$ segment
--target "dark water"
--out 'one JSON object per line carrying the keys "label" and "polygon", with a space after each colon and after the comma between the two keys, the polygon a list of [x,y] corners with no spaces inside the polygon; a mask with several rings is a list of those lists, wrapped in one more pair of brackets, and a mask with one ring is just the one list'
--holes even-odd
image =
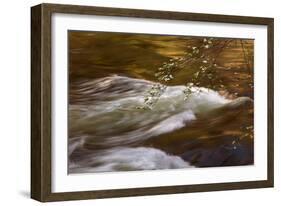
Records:
{"label": "dark water", "polygon": [[[192,94],[185,101],[184,94],[185,84],[191,81],[191,74],[199,69],[194,65],[186,70],[181,70],[177,72],[173,80],[165,84],[167,88],[153,108],[149,110],[138,109],[144,104],[144,95],[157,81],[154,75],[156,70],[166,61],[172,58],[185,56],[186,47],[200,44],[202,38],[193,38],[170,36],[161,36],[81,32],[72,32],[69,37],[70,46],[69,57],[70,61],[69,94],[69,173],[90,172],[159,169],[240,165],[253,164],[253,62],[245,62],[245,49],[248,53],[253,51],[253,40],[243,40],[243,44],[239,41],[232,41],[217,59],[216,75],[221,80],[212,84],[218,89],[207,89],[209,82],[201,78],[199,87],[195,85],[191,88]],[[200,86],[200,93],[196,92]]]}

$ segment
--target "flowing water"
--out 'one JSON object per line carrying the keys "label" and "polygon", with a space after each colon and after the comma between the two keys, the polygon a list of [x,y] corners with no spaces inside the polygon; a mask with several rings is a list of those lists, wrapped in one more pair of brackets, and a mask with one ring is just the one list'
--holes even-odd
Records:
{"label": "flowing water", "polygon": [[[208,118],[202,125],[202,129],[212,123],[208,121],[218,117],[226,117],[229,111],[233,112],[242,111],[246,108],[250,109],[252,101],[249,97],[242,97],[231,100],[225,98],[215,91],[201,87],[199,93],[195,92],[199,89],[197,87],[192,88],[193,92],[187,100],[184,100],[184,86],[169,86],[160,98],[152,110],[144,110],[137,108],[143,104],[143,94],[155,83],[149,81],[115,75],[94,80],[84,81],[77,83],[74,95],[76,95],[75,101],[69,106],[70,114],[70,132],[72,136],[69,141],[70,168],[70,172],[101,171],[129,170],[152,169],[164,169],[190,167],[190,163],[182,158],[185,154],[173,155],[173,151],[168,152],[154,147],[144,146],[146,142],[153,141],[153,138],[159,139],[159,135],[169,134],[169,138],[173,139],[173,134],[182,128],[189,130],[189,125],[193,124],[198,119]],[[173,145],[167,144],[166,146],[172,149]],[[208,134],[208,129],[204,131]],[[189,140],[187,135],[186,142]]]}
{"label": "flowing water", "polygon": [[[205,88],[204,84],[200,87],[192,86],[190,95],[186,100],[183,92],[185,88],[182,74],[178,79],[178,81],[168,85],[164,92],[152,109],[140,109],[144,102],[144,95],[152,86],[160,83],[152,80],[150,65],[143,65],[141,69],[135,69],[141,65],[130,61],[129,57],[125,59],[127,67],[123,72],[113,70],[122,66],[122,61],[115,59],[120,57],[111,57],[110,61],[117,60],[109,66],[101,65],[97,59],[104,55],[103,45],[95,46],[100,49],[98,54],[92,55],[93,48],[83,49],[78,49],[85,41],[71,45],[71,59],[69,101],[69,143],[68,147],[69,159],[69,173],[140,170],[166,169],[238,165],[247,165],[253,163],[253,95],[250,88],[243,86],[249,83],[249,79],[245,78],[248,72],[238,67],[232,72],[239,73],[239,87],[232,89],[240,94],[232,96],[228,93]],[[91,59],[95,60],[97,70],[97,74],[92,77],[94,69],[76,70],[72,68],[90,68],[85,65],[81,65],[80,59]],[[175,53],[163,55],[163,51],[145,47],[146,51],[153,52],[155,60],[161,62],[170,55],[176,55]],[[237,84],[236,79],[225,74],[230,70],[224,65],[222,75],[226,75],[225,79],[229,78],[229,84]],[[140,59],[145,60],[146,52],[138,55]],[[117,41],[120,49],[120,39],[112,42],[113,49]],[[133,53],[143,49],[143,45],[137,49],[129,52]],[[148,46],[154,45],[149,41],[141,44]],[[236,56],[237,64],[241,61],[241,56]],[[171,45],[167,45],[166,50],[171,52]],[[123,47],[130,48],[128,41]],[[135,43],[142,38],[133,38]],[[175,41],[181,45],[183,40]],[[169,40],[166,36],[165,43]],[[87,64],[93,66],[92,62]],[[175,38],[171,37],[174,43]],[[179,48],[178,53],[182,53]]]}

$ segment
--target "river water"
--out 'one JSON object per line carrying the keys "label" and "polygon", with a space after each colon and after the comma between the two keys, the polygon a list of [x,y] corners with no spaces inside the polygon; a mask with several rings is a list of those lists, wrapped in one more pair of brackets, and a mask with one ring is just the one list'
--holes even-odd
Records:
{"label": "river water", "polygon": [[[154,85],[159,84],[153,74],[162,62],[174,57],[182,56],[186,42],[192,45],[196,43],[192,38],[167,36],[136,35],[88,32],[72,32],[69,37],[70,46],[69,55],[70,62],[69,95],[69,139],[68,144],[69,164],[69,173],[169,169],[196,167],[233,166],[253,164],[253,88],[249,86],[253,84],[252,74],[254,69],[247,67],[243,61],[243,52],[236,42],[221,56],[217,73],[222,77],[228,89],[208,89],[203,83],[199,86],[192,86],[190,95],[186,100],[184,95],[185,83],[189,81],[188,74],[183,73],[179,74],[177,79],[165,85],[166,89],[152,109],[138,109],[144,105],[144,97],[147,91]],[[245,45],[250,46],[249,41],[245,41]]]}

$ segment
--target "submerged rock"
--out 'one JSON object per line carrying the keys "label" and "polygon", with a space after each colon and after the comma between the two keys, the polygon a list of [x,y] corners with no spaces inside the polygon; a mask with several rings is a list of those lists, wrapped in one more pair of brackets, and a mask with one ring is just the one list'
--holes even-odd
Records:
{"label": "submerged rock", "polygon": [[245,138],[238,141],[236,137],[219,136],[219,137],[208,139],[199,139],[193,142],[187,143],[185,146],[186,150],[187,151],[180,155],[184,160],[197,167],[203,167],[226,166],[249,165],[254,163],[254,155],[253,140],[249,138]]}

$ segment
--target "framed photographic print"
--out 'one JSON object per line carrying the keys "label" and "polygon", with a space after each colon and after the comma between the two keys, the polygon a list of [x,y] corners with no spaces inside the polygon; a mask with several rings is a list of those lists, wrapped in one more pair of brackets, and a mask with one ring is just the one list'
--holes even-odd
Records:
{"label": "framed photographic print", "polygon": [[160,11],[49,4],[41,4],[31,8],[31,64],[32,76],[31,89],[32,93],[31,164],[31,197],[42,202],[99,198],[196,192],[238,189],[273,187],[273,24],[273,18],[251,17]]}

